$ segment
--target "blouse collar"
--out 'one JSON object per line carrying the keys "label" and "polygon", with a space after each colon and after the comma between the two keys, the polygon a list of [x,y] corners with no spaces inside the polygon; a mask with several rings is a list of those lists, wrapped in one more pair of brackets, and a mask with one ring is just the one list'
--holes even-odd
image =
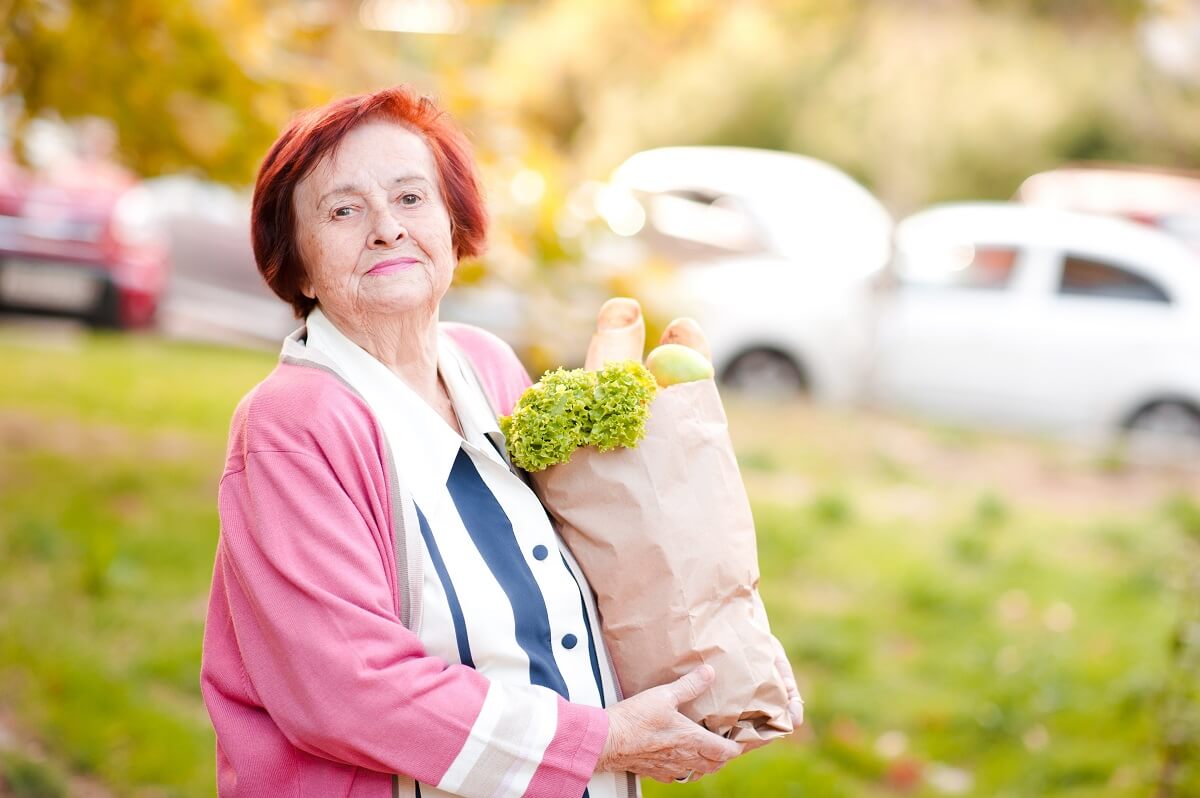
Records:
{"label": "blouse collar", "polygon": [[432,490],[444,487],[460,450],[465,444],[508,469],[503,458],[490,441],[500,437],[497,421],[482,393],[468,378],[454,344],[441,332],[438,337],[438,371],[445,384],[464,434],[465,440],[400,377],[342,333],[317,307],[308,315],[306,348],[316,350],[332,361],[352,388],[359,392],[378,419],[388,440],[397,467],[404,479],[419,494],[431,495]]}

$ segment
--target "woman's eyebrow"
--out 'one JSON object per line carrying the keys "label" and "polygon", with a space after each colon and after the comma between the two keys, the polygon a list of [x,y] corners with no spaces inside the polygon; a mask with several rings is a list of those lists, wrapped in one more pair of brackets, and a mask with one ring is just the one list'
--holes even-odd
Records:
{"label": "woman's eyebrow", "polygon": [[[364,193],[364,189],[357,185],[351,184],[344,184],[328,191],[317,202],[317,207],[323,207],[330,197],[346,194],[360,194]],[[418,174],[405,174],[392,179],[389,184],[392,187],[405,183],[412,182],[419,182],[430,186],[429,180],[425,176]]]}
{"label": "woman's eyebrow", "polygon": [[419,182],[428,185],[429,181],[424,175],[418,174],[407,174],[394,178],[391,182],[390,186],[395,186],[403,183],[414,182]]}
{"label": "woman's eyebrow", "polygon": [[317,207],[322,207],[330,197],[345,194],[361,194],[362,190],[359,186],[351,184],[344,184],[333,189],[323,194],[317,202]]}

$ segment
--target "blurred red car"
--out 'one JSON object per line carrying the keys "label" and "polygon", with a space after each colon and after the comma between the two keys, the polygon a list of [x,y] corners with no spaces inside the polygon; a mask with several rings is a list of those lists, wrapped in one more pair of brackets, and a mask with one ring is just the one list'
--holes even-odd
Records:
{"label": "blurred red car", "polygon": [[49,176],[31,176],[9,161],[0,163],[0,313],[20,313],[77,318],[97,327],[128,329],[153,325],[169,272],[169,250],[155,223],[149,195],[120,168],[89,167],[68,169]]}

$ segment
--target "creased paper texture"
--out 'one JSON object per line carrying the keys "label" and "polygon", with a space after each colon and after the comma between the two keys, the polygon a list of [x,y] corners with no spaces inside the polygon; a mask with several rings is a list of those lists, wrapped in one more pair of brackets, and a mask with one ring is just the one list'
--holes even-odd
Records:
{"label": "creased paper texture", "polygon": [[771,739],[791,732],[786,690],[774,667],[775,652],[765,612],[756,590],[759,576],[753,520],[715,383],[706,380],[676,385],[660,390],[653,401],[645,439],[634,449],[620,448],[603,454],[591,447],[576,451],[569,462],[532,474],[534,485],[596,593],[604,635],[626,696],[672,681],[705,662],[715,669],[717,677],[712,690],[680,710],[715,732],[740,740]]}

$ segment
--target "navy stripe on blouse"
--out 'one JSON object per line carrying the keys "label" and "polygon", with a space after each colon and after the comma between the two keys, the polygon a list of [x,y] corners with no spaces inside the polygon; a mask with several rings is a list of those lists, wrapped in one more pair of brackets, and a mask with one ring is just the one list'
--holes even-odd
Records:
{"label": "navy stripe on blouse", "polygon": [[602,708],[607,707],[595,641],[586,603],[581,587],[565,557],[560,554],[564,567],[571,576],[579,590],[581,606],[581,615],[586,629],[591,666]]}
{"label": "navy stripe on blouse", "polygon": [[420,508],[416,507],[420,530],[434,567],[443,586],[451,615],[461,664],[474,668],[474,664],[467,633],[465,618],[457,594],[429,525]]}
{"label": "navy stripe on blouse", "polygon": [[466,451],[460,449],[447,482],[447,488],[466,529],[488,567],[507,596],[514,612],[516,640],[529,659],[530,683],[550,688],[569,700],[568,689],[553,655],[550,624],[545,600],[520,547],[508,517],[478,472]]}

